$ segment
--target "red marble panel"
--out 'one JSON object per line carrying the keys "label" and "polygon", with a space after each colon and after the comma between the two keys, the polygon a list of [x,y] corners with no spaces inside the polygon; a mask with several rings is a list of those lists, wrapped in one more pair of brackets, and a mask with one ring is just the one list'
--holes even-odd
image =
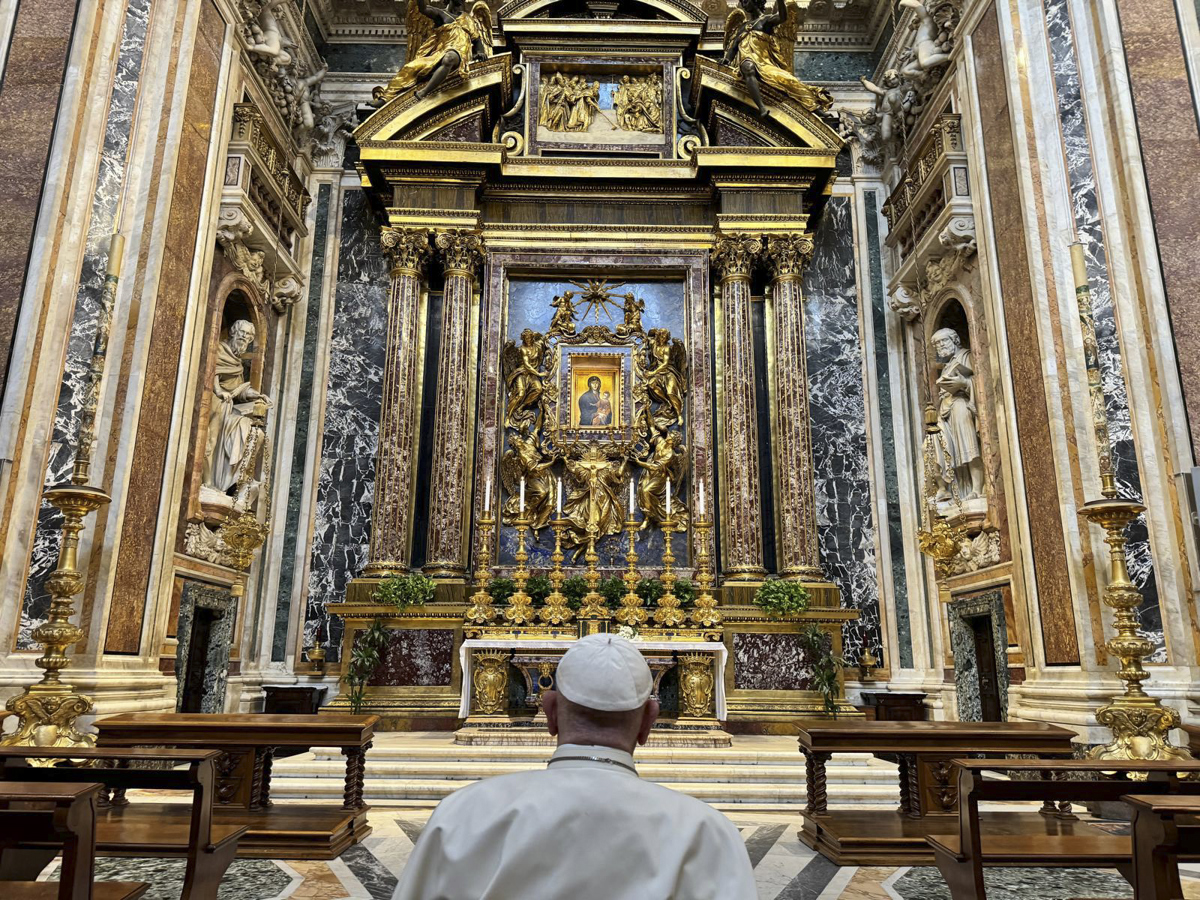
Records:
{"label": "red marble panel", "polygon": [[1077,665],[1080,660],[1061,512],[1061,503],[1042,372],[1042,353],[1053,353],[1053,348],[1045,346],[1037,325],[1029,259],[1026,249],[1023,209],[1004,68],[1006,51],[1001,41],[997,9],[994,3],[975,30],[973,42],[980,103],[980,116],[992,209],[1001,284],[1005,301],[1005,323],[1018,428],[1018,443],[1023,465],[1037,597],[1046,662],[1050,665]]}
{"label": "red marble panel", "polygon": [[48,174],[47,169],[59,111],[58,107],[68,62],[78,3],[61,0],[23,0],[16,9],[6,63],[0,81],[0,180],[0,207],[5,211],[0,220],[0,395],[6,384],[34,232]]}

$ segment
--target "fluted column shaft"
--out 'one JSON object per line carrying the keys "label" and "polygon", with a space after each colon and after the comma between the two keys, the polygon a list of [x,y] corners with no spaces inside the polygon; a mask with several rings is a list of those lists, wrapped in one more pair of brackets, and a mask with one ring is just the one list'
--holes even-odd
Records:
{"label": "fluted column shaft", "polygon": [[418,333],[423,282],[422,270],[430,255],[429,235],[426,231],[384,227],[381,238],[382,248],[392,263],[388,315],[388,329],[383,379],[369,558],[364,576],[380,576],[407,571],[410,563],[411,527],[414,492],[420,405],[421,339]]}
{"label": "fluted column shaft", "polygon": [[720,457],[723,568],[727,580],[756,579],[765,574],[762,539],[758,428],[756,411],[750,277],[755,260],[762,248],[760,239],[746,235],[723,235],[717,239],[712,259],[720,274],[721,302],[721,371],[722,399],[721,408],[722,442]]}
{"label": "fluted column shaft", "polygon": [[471,231],[451,230],[436,234],[435,244],[443,260],[445,277],[442,310],[430,493],[430,512],[425,573],[436,576],[453,577],[465,575],[467,563],[469,506],[467,501],[473,416],[472,393],[472,374],[477,367],[471,344],[470,321],[477,272],[483,257],[480,235]]}
{"label": "fluted column shaft", "polygon": [[782,577],[812,580],[825,580],[820,568],[817,534],[801,278],[814,250],[812,237],[801,234],[768,237],[766,256],[771,270],[774,379],[774,443],[777,490],[775,501],[777,520],[778,572]]}

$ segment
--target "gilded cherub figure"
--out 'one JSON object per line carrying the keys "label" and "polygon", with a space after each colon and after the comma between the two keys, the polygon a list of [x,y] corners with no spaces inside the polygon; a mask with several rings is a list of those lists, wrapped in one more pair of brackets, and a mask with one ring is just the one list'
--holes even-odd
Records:
{"label": "gilded cherub figure", "polygon": [[508,448],[502,456],[500,467],[502,481],[507,497],[503,506],[505,521],[513,522],[520,514],[520,485],[523,477],[525,481],[526,515],[531,521],[535,532],[547,526],[553,509],[553,500],[556,483],[551,470],[555,460],[540,447],[536,432],[531,433],[528,424],[524,424],[514,433],[508,435]]}
{"label": "gilded cherub figure", "polygon": [[491,11],[483,0],[475,0],[468,9],[464,0],[446,0],[445,8],[433,5],[427,0],[409,0],[406,22],[408,29],[408,60],[378,96],[385,103],[421,81],[425,83],[414,91],[416,98],[423,98],[437,89],[448,76],[457,72],[466,76],[470,62],[487,60],[491,55],[492,33]]}
{"label": "gilded cherub figure", "polygon": [[628,292],[622,296],[624,301],[623,314],[623,322],[617,326],[616,331],[617,335],[626,335],[640,333],[643,329],[641,318],[645,308],[644,301],[636,297],[633,292]]}
{"label": "gilded cherub figure", "polygon": [[549,334],[572,335],[576,333],[575,317],[576,313],[573,301],[575,291],[568,290],[559,295],[554,297],[550,304],[555,310],[549,328]]}
{"label": "gilded cherub figure", "polygon": [[950,54],[947,50],[947,38],[941,34],[942,29],[922,0],[899,0],[898,7],[914,9],[918,22],[912,43],[913,56],[903,68],[901,74],[920,80],[932,69],[949,61]]}
{"label": "gilded cherub figure", "polygon": [[[546,346],[545,336],[526,328],[522,333],[520,346],[510,340],[505,345],[501,356],[507,397],[506,410],[506,424],[513,427],[532,421],[536,432],[541,426],[542,410],[540,405],[547,373],[541,368]],[[535,406],[538,411],[532,412],[528,409]]]}
{"label": "gilded cherub figure", "polygon": [[807,111],[828,110],[832,105],[832,98],[827,91],[803,83],[794,74],[794,46],[804,15],[796,0],[776,0],[772,12],[766,12],[766,0],[740,0],[739,5],[728,14],[725,27],[725,53],[722,63],[738,70],[761,116],[768,116],[768,110],[762,98],[760,81],[796,99]]}
{"label": "gilded cherub figure", "polygon": [[661,524],[667,519],[666,502],[666,480],[671,480],[673,490],[671,518],[677,528],[686,528],[688,515],[685,505],[680,502],[683,495],[680,489],[687,470],[687,452],[682,440],[682,435],[680,431],[652,430],[646,453],[635,459],[642,471],[637,483],[637,503],[645,516],[640,529],[644,529],[652,522]]}

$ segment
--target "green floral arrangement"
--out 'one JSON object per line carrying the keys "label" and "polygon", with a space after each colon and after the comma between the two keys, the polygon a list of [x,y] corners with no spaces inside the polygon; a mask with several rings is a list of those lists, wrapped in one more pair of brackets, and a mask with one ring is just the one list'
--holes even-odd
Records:
{"label": "green floral arrangement", "polygon": [[607,605],[611,608],[619,607],[621,598],[624,594],[626,589],[624,583],[620,577],[613,576],[602,580],[598,584],[597,590],[604,598]]}
{"label": "green floral arrangement", "polygon": [[636,587],[636,592],[642,599],[646,605],[651,607],[655,606],[664,592],[662,582],[657,578],[643,578],[638,583]]}
{"label": "green floral arrangement", "polygon": [[418,574],[410,574],[401,576],[391,576],[383,580],[376,588],[372,595],[373,602],[390,605],[399,608],[424,605],[433,599],[436,591],[436,584],[431,578]]}
{"label": "green floral arrangement", "polygon": [[691,580],[682,578],[675,583],[673,592],[679,601],[682,609],[689,609],[695,606],[696,591],[695,586]]}
{"label": "green floral arrangement", "polygon": [[798,582],[776,579],[772,579],[763,583],[757,590],[753,599],[754,604],[771,616],[778,617],[802,613],[809,608],[809,594],[806,588]]}
{"label": "green floral arrangement", "polygon": [[347,696],[352,714],[361,713],[367,683],[381,662],[380,653],[387,641],[387,630],[383,627],[381,619],[376,618],[368,629],[359,632],[353,643],[350,658],[344,670],[342,678],[347,687]]}
{"label": "green floral arrangement", "polygon": [[588,585],[586,579],[580,575],[575,575],[564,580],[561,591],[566,596],[568,605],[573,610],[577,610],[582,606],[583,598],[588,592]]}
{"label": "green floral arrangement", "polygon": [[494,604],[504,604],[516,591],[516,585],[512,578],[501,576],[490,579],[487,590],[492,598]]}
{"label": "green floral arrangement", "polygon": [[543,574],[538,574],[528,578],[526,585],[526,592],[530,598],[535,607],[543,606],[547,598],[554,588],[547,575]]}
{"label": "green floral arrangement", "polygon": [[816,625],[812,625],[800,632],[799,640],[807,661],[812,665],[811,689],[821,694],[825,711],[836,719],[838,712],[837,698],[839,690],[838,676],[840,669],[847,665],[845,660],[832,653],[832,636]]}

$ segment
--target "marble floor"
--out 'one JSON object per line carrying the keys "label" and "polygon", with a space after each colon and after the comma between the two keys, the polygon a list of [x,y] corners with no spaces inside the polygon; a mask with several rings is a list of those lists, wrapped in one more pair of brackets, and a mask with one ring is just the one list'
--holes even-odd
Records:
{"label": "marble floor", "polygon": [[[375,808],[370,815],[374,833],[361,845],[350,848],[338,861],[239,860],[232,865],[221,888],[219,900],[390,900],[412,848],[430,814],[429,808]],[[798,817],[787,815],[729,813],[741,831],[755,869],[760,900],[949,900],[949,895],[936,868],[838,867],[802,845],[797,838]],[[1127,882],[1115,872],[1080,869],[992,869],[987,875],[990,900],[1071,900],[1075,898],[1128,898],[1133,894]],[[153,883],[145,900],[177,900],[182,882],[182,860],[102,859],[97,861],[98,877],[110,880],[138,880]],[[1184,897],[1200,900],[1200,867],[1188,867]],[[56,865],[52,865],[42,877],[54,877]]]}

